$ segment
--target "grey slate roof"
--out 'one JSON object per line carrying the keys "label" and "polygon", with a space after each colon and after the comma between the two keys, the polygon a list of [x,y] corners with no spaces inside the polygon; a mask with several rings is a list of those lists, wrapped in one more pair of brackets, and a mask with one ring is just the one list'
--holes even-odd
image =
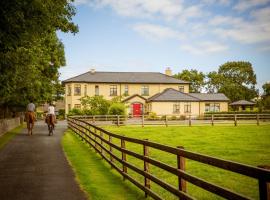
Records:
{"label": "grey slate roof", "polygon": [[190,93],[188,94],[199,99],[203,101],[229,101],[229,99],[222,93]]}
{"label": "grey slate roof", "polygon": [[199,93],[184,93],[174,89],[170,88],[169,89],[165,89],[162,93],[159,93],[151,97],[146,101],[151,102],[155,102],[155,101],[159,102],[178,101],[199,102],[197,101],[229,101],[229,100],[224,94],[220,93],[215,94]]}
{"label": "grey slate roof", "polygon": [[255,105],[255,103],[250,101],[244,100],[241,100],[234,102],[229,105],[234,106],[249,105]]}
{"label": "grey slate roof", "polygon": [[100,72],[98,71],[93,73],[89,72],[73,77],[63,81],[63,83],[75,82],[94,83],[166,83],[173,84],[171,83],[182,84],[189,84],[189,82],[177,79],[158,72]]}

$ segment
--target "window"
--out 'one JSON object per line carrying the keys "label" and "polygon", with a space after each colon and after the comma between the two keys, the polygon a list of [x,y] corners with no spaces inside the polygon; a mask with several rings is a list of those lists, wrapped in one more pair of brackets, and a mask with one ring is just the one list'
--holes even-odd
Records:
{"label": "window", "polygon": [[76,104],[75,103],[74,108],[79,109],[81,109],[81,104]]}
{"label": "window", "polygon": [[188,102],[184,104],[184,112],[187,113],[191,113],[191,104],[192,103]]}
{"label": "window", "polygon": [[128,92],[128,85],[125,85],[124,92],[124,96],[128,96],[129,95]]}
{"label": "window", "polygon": [[84,88],[84,96],[87,96],[87,85],[85,85]]}
{"label": "window", "polygon": [[111,85],[110,88],[110,96],[117,96],[117,85]]}
{"label": "window", "polygon": [[173,106],[173,113],[180,113],[180,103],[174,103]]}
{"label": "window", "polygon": [[206,103],[205,106],[205,112],[219,112],[220,110],[220,104],[218,103]]}
{"label": "window", "polygon": [[98,96],[99,94],[99,86],[97,85],[95,85],[95,95]]}
{"label": "window", "polygon": [[184,86],[179,86],[179,90],[180,92],[184,92]]}
{"label": "window", "polygon": [[80,96],[81,94],[81,85],[79,84],[75,84],[74,89],[74,95],[76,96]]}
{"label": "window", "polygon": [[67,95],[70,96],[71,96],[72,91],[71,90],[71,85],[68,85],[67,88]]}
{"label": "window", "polygon": [[143,85],[141,89],[141,95],[144,96],[149,96],[149,86]]}

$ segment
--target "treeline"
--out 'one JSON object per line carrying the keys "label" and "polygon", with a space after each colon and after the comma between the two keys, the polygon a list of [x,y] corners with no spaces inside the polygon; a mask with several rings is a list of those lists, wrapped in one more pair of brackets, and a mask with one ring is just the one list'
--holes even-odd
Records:
{"label": "treeline", "polygon": [[44,1],[40,0],[25,0],[21,1],[15,0],[1,0],[0,3],[0,90],[0,108],[4,109],[25,106],[30,99],[37,103],[47,102],[61,97],[62,93],[64,92],[59,80],[59,68],[65,65],[65,59],[64,46],[57,36],[57,31],[76,33],[79,28],[72,22],[72,18],[75,14],[75,9],[70,0],[48,0]]}
{"label": "treeline", "polygon": [[174,75],[174,77],[183,80],[190,81],[190,92],[196,92],[219,93],[224,93],[231,101],[244,100],[251,100],[257,97],[258,101],[257,102],[259,107],[263,109],[270,109],[270,83],[265,83],[263,86],[264,93],[259,99],[259,90],[255,88],[257,82],[256,75],[250,62],[240,61],[236,61],[234,62],[228,62],[219,66],[218,70],[207,73],[204,73],[194,69],[190,70],[184,70]]}

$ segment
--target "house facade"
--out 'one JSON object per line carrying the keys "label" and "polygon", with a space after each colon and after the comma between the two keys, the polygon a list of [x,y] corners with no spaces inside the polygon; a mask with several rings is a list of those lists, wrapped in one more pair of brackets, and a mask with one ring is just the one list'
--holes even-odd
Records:
{"label": "house facade", "polygon": [[[214,103],[216,103],[216,111],[228,111],[228,100],[224,95],[222,100],[213,98],[204,100],[194,96],[191,99],[189,91],[189,82],[177,79],[172,77],[171,70],[167,68],[165,74],[154,72],[101,72],[93,70],[72,78],[63,81],[65,88],[65,109],[67,114],[72,108],[77,108],[81,109],[82,107],[80,100],[81,97],[88,96],[102,95],[104,98],[109,100],[117,96],[121,96],[123,101],[128,107],[128,113],[134,116],[138,116],[150,112],[154,112],[158,114],[200,114],[205,112],[207,106],[210,107]],[[163,98],[166,96],[170,95],[172,91],[177,92],[183,95],[189,96],[190,98],[182,99],[177,99]],[[182,111],[185,106],[184,103],[190,103],[191,108],[189,113]],[[179,103],[180,109],[179,113],[173,110],[174,103]],[[211,95],[216,97],[220,94],[213,94]],[[159,101],[162,96],[163,100]]]}

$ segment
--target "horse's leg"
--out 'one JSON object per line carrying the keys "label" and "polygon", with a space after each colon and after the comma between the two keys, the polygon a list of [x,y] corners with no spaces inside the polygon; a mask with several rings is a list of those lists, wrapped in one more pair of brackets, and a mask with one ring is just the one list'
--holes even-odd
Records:
{"label": "horse's leg", "polygon": [[34,123],[31,123],[31,135],[33,135],[33,132],[32,132],[34,125]]}

